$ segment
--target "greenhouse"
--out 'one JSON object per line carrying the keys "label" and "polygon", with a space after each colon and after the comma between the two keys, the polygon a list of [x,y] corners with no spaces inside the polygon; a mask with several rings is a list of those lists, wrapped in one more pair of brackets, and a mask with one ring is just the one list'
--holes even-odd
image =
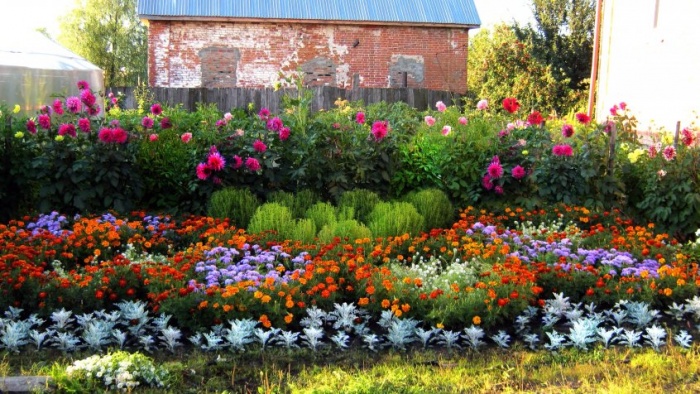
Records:
{"label": "greenhouse", "polygon": [[21,37],[14,35],[0,35],[0,102],[9,105],[19,104],[23,112],[27,115],[34,114],[40,106],[51,102],[51,95],[66,94],[72,91],[76,81],[81,80],[86,80],[95,91],[104,91],[103,71],[101,69],[38,32],[29,31],[21,33]]}

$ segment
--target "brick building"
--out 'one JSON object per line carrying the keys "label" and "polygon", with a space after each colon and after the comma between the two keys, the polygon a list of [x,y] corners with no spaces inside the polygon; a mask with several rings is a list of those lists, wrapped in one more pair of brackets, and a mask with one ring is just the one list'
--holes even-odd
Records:
{"label": "brick building", "polygon": [[480,22],[473,0],[170,0],[138,0],[138,14],[148,24],[149,84],[156,87],[266,87],[278,81],[280,71],[287,76],[301,68],[309,85],[326,85],[344,88],[363,87],[409,87],[451,91],[461,93],[466,92],[468,31],[478,27]]}

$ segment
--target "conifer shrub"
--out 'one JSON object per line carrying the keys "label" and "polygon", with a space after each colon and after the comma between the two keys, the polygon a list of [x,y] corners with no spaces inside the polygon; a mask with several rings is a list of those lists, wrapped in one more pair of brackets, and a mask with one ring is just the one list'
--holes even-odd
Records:
{"label": "conifer shrub", "polygon": [[337,221],[336,212],[336,208],[330,204],[326,202],[318,202],[310,207],[306,212],[305,217],[313,221],[317,229],[322,229],[326,225]]}
{"label": "conifer shrub", "polygon": [[278,203],[272,203],[268,202],[257,208],[250,221],[248,229],[248,233],[253,234],[258,234],[263,232],[272,230],[280,233],[285,231],[289,226],[295,224],[289,208]]}
{"label": "conifer shrub", "polygon": [[305,189],[295,193],[281,191],[277,191],[269,194],[267,201],[278,203],[289,208],[294,218],[303,218],[307,210],[314,204],[320,200],[319,196],[311,190]]}
{"label": "conifer shrub", "polygon": [[314,243],[317,232],[317,228],[313,220],[309,219],[295,219],[284,224],[282,229],[280,229],[280,239],[288,239],[294,241],[301,241],[306,244]]}
{"label": "conifer shrub", "polygon": [[350,242],[357,240],[357,239],[372,238],[372,233],[369,228],[355,220],[349,219],[351,220],[342,220],[325,225],[319,232],[318,237],[320,242],[327,243],[331,243],[336,236],[342,239],[346,239]]}
{"label": "conifer shrub", "polygon": [[245,188],[240,189],[236,188],[227,188],[214,192],[211,196],[208,207],[208,216],[222,219],[229,218],[235,226],[246,229],[253,215],[261,203],[258,199],[249,189]]}
{"label": "conifer shrub", "polygon": [[341,210],[346,207],[352,207],[354,210],[354,218],[360,222],[367,223],[368,216],[377,204],[381,201],[379,195],[369,190],[363,189],[357,189],[349,191],[342,194],[338,202],[338,206]]}
{"label": "conifer shrub", "polygon": [[405,200],[413,205],[416,209],[425,219],[425,224],[424,231],[428,231],[432,229],[450,227],[455,218],[455,209],[447,195],[442,190],[431,188],[410,193],[406,196]]}
{"label": "conifer shrub", "polygon": [[411,203],[405,202],[381,202],[376,205],[370,214],[368,226],[372,233],[376,237],[381,237],[398,236],[407,233],[410,235],[418,235],[423,229],[425,225],[425,220]]}

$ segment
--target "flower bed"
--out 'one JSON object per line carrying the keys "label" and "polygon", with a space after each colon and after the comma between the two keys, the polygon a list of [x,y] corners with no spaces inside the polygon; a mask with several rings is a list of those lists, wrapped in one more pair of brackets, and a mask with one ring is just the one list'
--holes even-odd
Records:
{"label": "flower bed", "polygon": [[127,217],[103,216],[70,218],[54,213],[0,225],[1,304],[11,306],[1,324],[0,346],[14,352],[28,345],[57,347],[67,352],[84,346],[96,351],[108,346],[175,349],[186,341],[206,349],[242,349],[256,341],[290,347],[305,345],[314,348],[334,343],[341,348],[357,343],[375,349],[386,345],[401,349],[414,342],[447,346],[482,347],[486,338],[504,347],[518,337],[534,349],[541,345],[553,350],[567,345],[585,348],[592,343],[662,346],[668,332],[659,325],[665,323],[678,343],[688,346],[698,331],[692,325],[700,320],[697,261],[700,244],[681,244],[663,234],[655,233],[652,225],[638,226],[615,211],[595,213],[585,208],[564,206],[544,212],[509,209],[498,215],[467,208],[450,229],[436,230],[413,237],[405,235],[381,239],[335,240],[328,244],[305,244],[291,240],[274,241],[274,235],[251,235],[220,220],[204,217],[189,217],[182,220],[136,212]]}

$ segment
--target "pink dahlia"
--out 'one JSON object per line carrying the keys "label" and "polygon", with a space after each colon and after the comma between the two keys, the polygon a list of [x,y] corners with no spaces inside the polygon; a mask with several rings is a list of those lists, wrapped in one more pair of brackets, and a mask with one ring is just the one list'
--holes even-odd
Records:
{"label": "pink dahlia", "polygon": [[172,124],[169,118],[165,117],[163,118],[162,118],[160,122],[162,130],[163,129],[168,129],[172,128]]}
{"label": "pink dahlia", "polygon": [[192,138],[192,132],[182,133],[181,138],[182,142],[187,143],[189,143],[190,142]]}
{"label": "pink dahlia", "polygon": [[280,140],[284,141],[288,139],[290,135],[290,129],[286,127],[284,127],[280,130],[279,135]]}
{"label": "pink dahlia", "polygon": [[520,165],[516,165],[511,171],[511,176],[512,174],[513,178],[518,179],[518,180],[523,178],[526,176],[526,172],[524,168]]}
{"label": "pink dahlia", "polygon": [[98,139],[104,143],[109,143],[113,142],[112,129],[108,128],[101,128],[98,134]]}
{"label": "pink dahlia", "polygon": [[438,101],[436,104],[436,109],[440,112],[445,112],[447,107],[446,106],[443,101]]}
{"label": "pink dahlia", "polygon": [[59,115],[63,115],[64,114],[63,103],[60,99],[56,99],[53,103],[53,105],[52,107],[54,112]]}
{"label": "pink dahlia", "polygon": [[153,118],[147,116],[142,119],[142,126],[147,129],[149,129],[153,128],[155,123]]}
{"label": "pink dahlia", "polygon": [[51,127],[51,121],[49,115],[43,114],[38,116],[38,120],[39,126],[44,129],[47,130]]}
{"label": "pink dahlia", "polygon": [[270,115],[270,111],[266,108],[262,108],[259,112],[258,115],[261,120],[266,121],[268,120]]}
{"label": "pink dahlia", "polygon": [[90,106],[87,108],[87,112],[89,116],[95,116],[99,114],[100,110],[100,106],[98,105],[92,105],[94,106]]}
{"label": "pink dahlia", "polygon": [[476,104],[477,110],[486,110],[488,107],[488,100],[484,99],[481,100]]}
{"label": "pink dahlia", "polygon": [[490,176],[487,173],[482,179],[482,185],[485,189],[490,191],[491,190],[493,189],[494,185]]}
{"label": "pink dahlia", "polygon": [[85,118],[80,118],[78,121],[78,127],[81,131],[85,133],[89,133],[91,130],[91,123],[89,119]]}
{"label": "pink dahlia", "polygon": [[447,125],[445,125],[442,130],[442,135],[446,136],[450,134],[452,130],[451,126]]}
{"label": "pink dahlia", "polygon": [[504,193],[503,187],[499,185],[497,186],[495,186],[494,191],[496,194],[501,195]]}
{"label": "pink dahlia", "polygon": [[69,111],[70,112],[74,114],[79,113],[81,110],[82,104],[79,98],[74,96],[66,98],[66,106]]}
{"label": "pink dahlia", "polygon": [[573,136],[574,132],[574,129],[572,125],[568,124],[564,124],[562,127],[562,134],[565,138],[569,138]]}
{"label": "pink dahlia", "polygon": [[283,127],[283,123],[281,119],[278,117],[274,117],[267,122],[267,126],[268,130],[269,130],[277,132]]}
{"label": "pink dahlia", "polygon": [[162,106],[158,103],[156,103],[151,106],[150,110],[153,115],[158,116],[162,115],[163,111]]}
{"label": "pink dahlia", "polygon": [[126,143],[128,139],[128,134],[124,129],[120,128],[114,128],[112,132],[112,137],[114,142],[121,144]]}
{"label": "pink dahlia", "polygon": [[153,133],[149,135],[149,141],[153,142],[157,141],[159,137],[158,136],[158,135]]}
{"label": "pink dahlia", "polygon": [[375,139],[375,140],[379,141],[381,140],[387,135],[388,131],[388,122],[384,121],[375,121],[372,126],[372,127],[371,131]]}
{"label": "pink dahlia", "polygon": [[67,123],[59,126],[58,133],[58,135],[62,135],[63,136],[68,135],[72,137],[76,137],[76,130],[75,126],[71,123]]}
{"label": "pink dahlia", "polygon": [[426,124],[430,127],[434,125],[436,121],[434,117],[430,116],[425,116],[425,118],[424,119]]}
{"label": "pink dahlia", "polygon": [[365,122],[365,114],[362,112],[358,112],[356,115],[356,119],[355,119],[358,124],[364,124]]}
{"label": "pink dahlia", "polygon": [[232,167],[235,169],[242,167],[243,163],[243,161],[241,157],[237,155],[234,155],[233,158]]}
{"label": "pink dahlia", "polygon": [[77,82],[77,85],[78,89],[82,90],[89,89],[90,87],[87,81],[83,80],[81,80]]}
{"label": "pink dahlia", "polygon": [[681,133],[681,141],[682,141],[684,145],[688,146],[692,145],[695,139],[694,133],[688,128],[684,128]]}
{"label": "pink dahlia", "polygon": [[654,158],[657,156],[658,152],[658,147],[655,145],[650,145],[648,151],[648,155],[650,158]]}
{"label": "pink dahlia", "polygon": [[503,174],[503,169],[500,163],[496,162],[492,162],[488,167],[487,171],[490,178],[495,179],[501,178]]}
{"label": "pink dahlia", "polygon": [[207,180],[211,173],[211,169],[204,163],[199,163],[196,168],[196,172],[197,178],[201,180]]}
{"label": "pink dahlia", "polygon": [[83,103],[84,104],[89,107],[92,107],[96,102],[96,98],[93,93],[89,90],[85,89],[87,90],[83,90],[80,94],[80,98]]}
{"label": "pink dahlia", "polygon": [[255,140],[253,144],[253,148],[256,152],[263,153],[266,151],[267,147],[261,140]]}
{"label": "pink dahlia", "polygon": [[674,146],[668,146],[663,149],[663,156],[666,161],[672,161],[676,156],[676,150]]}
{"label": "pink dahlia", "polygon": [[458,122],[462,125],[467,125],[468,121],[469,120],[465,117],[460,117],[458,120]]}
{"label": "pink dahlia", "polygon": [[214,152],[210,154],[209,155],[207,159],[207,166],[211,168],[212,170],[217,171],[222,171],[226,164],[226,162],[222,155],[218,152]]}
{"label": "pink dahlia", "polygon": [[575,118],[576,116],[577,121],[578,121],[582,124],[586,125],[586,124],[590,123],[591,119],[587,114],[583,113],[576,113]]}
{"label": "pink dahlia", "polygon": [[32,134],[36,134],[37,130],[35,121],[32,119],[28,119],[26,125],[27,131]]}
{"label": "pink dahlia", "polygon": [[259,171],[261,168],[259,161],[255,158],[249,157],[245,162],[246,167],[250,170],[250,171],[255,172]]}

